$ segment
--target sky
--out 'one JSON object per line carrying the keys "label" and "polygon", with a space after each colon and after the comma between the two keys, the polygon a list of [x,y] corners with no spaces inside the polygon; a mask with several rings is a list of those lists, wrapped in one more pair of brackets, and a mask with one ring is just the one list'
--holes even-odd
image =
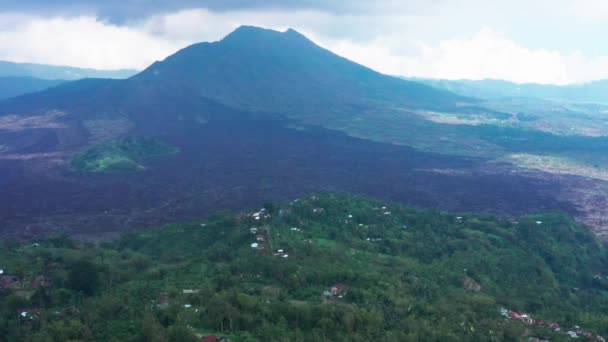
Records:
{"label": "sky", "polygon": [[521,83],[528,82],[558,84],[578,83],[608,78],[608,47],[604,37],[608,37],[608,1],[599,0],[359,0],[54,0],[2,0],[0,4],[0,60],[105,69],[143,69],[156,60],[160,60],[193,43],[204,41],[217,41],[240,25],[251,25],[280,30],[293,28],[306,35],[318,44],[338,54],[387,74],[414,77],[454,79],[502,79]]}

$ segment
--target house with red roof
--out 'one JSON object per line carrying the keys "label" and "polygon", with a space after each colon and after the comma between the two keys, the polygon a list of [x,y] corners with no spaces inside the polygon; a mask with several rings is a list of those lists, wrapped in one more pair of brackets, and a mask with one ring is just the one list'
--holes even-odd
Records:
{"label": "house with red roof", "polygon": [[220,338],[215,335],[209,335],[202,338],[201,342],[218,342]]}
{"label": "house with red roof", "polygon": [[342,297],[346,295],[349,289],[349,287],[348,286],[344,284],[338,283],[331,287],[330,291],[333,296],[338,297]]}
{"label": "house with red roof", "polygon": [[15,290],[19,289],[21,286],[21,282],[19,278],[15,276],[14,276],[2,275],[4,276],[0,276],[0,289]]}
{"label": "house with red roof", "polygon": [[512,311],[510,312],[509,313],[509,317],[513,318],[514,319],[521,320],[522,318],[522,317],[519,313]]}
{"label": "house with red roof", "polygon": [[202,338],[201,342],[230,342],[230,340],[224,337],[219,337],[215,335],[209,335]]}

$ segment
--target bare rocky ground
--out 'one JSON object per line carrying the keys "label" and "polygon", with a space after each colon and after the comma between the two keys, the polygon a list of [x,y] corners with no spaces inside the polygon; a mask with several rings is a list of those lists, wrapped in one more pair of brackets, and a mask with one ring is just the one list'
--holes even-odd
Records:
{"label": "bare rocky ground", "polygon": [[203,218],[218,211],[227,210],[235,211],[258,207],[268,201],[287,201],[307,194],[330,191],[352,193],[401,202],[412,206],[453,211],[470,211],[511,215],[516,215],[554,210],[563,210],[591,225],[598,234],[603,233],[589,213],[602,216],[597,206],[586,206],[590,211],[583,211],[577,197],[566,196],[572,188],[564,185],[569,181],[534,172],[525,176],[470,169],[466,166],[455,171],[451,168],[435,168],[427,170],[406,165],[402,162],[392,163],[371,160],[361,163],[337,159],[334,153],[315,159],[315,168],[306,162],[262,160],[260,164],[254,164],[255,160],[207,160],[200,164],[190,164],[185,168],[174,161],[166,163],[181,170],[175,174],[168,174],[160,162],[147,171],[136,174],[112,175],[75,175],[66,169],[41,178],[41,166],[31,167],[32,160],[22,161],[21,170],[31,170],[17,175],[4,175],[3,179],[14,179],[12,184],[3,184],[2,208],[0,212],[2,234],[19,238],[33,238],[62,231],[82,239],[101,239],[110,238],[124,231]]}
{"label": "bare rocky ground", "polygon": [[604,240],[608,240],[608,182],[604,180],[565,174],[557,174],[528,169],[516,168],[506,165],[497,165],[492,162],[488,168],[488,172],[494,173],[498,176],[502,173],[506,173],[517,174],[530,179],[534,179],[540,181],[550,181],[556,185],[554,189],[550,189],[546,194],[568,204],[569,209],[566,211],[571,215],[580,223],[587,225],[597,236]]}
{"label": "bare rocky ground", "polygon": [[568,177],[562,177],[562,180],[565,185],[560,196],[562,199],[571,201],[576,206],[577,213],[575,217],[578,221],[587,225],[603,240],[608,240],[608,182],[600,180],[582,178]]}
{"label": "bare rocky ground", "polygon": [[[327,130],[292,130],[271,122],[253,121],[244,123],[240,120],[236,126],[233,122],[213,122],[195,127],[186,123],[173,131],[168,130],[162,139],[180,148],[181,154],[150,161],[144,171],[134,173],[88,174],[75,172],[68,167],[69,156],[89,138],[82,124],[66,122],[61,128],[42,127],[21,136],[22,131],[0,132],[0,144],[5,146],[0,155],[0,231],[3,236],[34,238],[62,231],[82,239],[107,239],[128,230],[199,219],[224,210],[237,211],[261,206],[265,202],[288,201],[311,193],[328,192],[346,192],[400,202],[412,206],[462,212],[470,211],[507,215],[518,215],[557,210],[564,211],[591,227],[600,237],[608,238],[604,217],[608,214],[607,200],[608,182],[514,167],[507,163],[490,163],[480,159],[419,152],[411,148],[362,140]],[[127,124],[116,121],[116,131],[123,131]]]}

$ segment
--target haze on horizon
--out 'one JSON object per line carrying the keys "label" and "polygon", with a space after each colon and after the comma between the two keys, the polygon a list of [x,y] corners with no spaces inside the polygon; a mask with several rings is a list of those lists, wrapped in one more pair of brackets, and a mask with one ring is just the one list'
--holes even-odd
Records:
{"label": "haze on horizon", "polygon": [[462,79],[501,79],[518,82],[565,84],[608,78],[608,46],[598,43],[600,38],[608,35],[608,3],[600,0],[511,1],[507,4],[475,0],[397,1],[327,1],[309,0],[269,1],[215,0],[199,1],[83,0],[74,5],[72,1],[10,0],[0,5],[0,60],[105,69],[142,68],[193,43],[218,40],[240,25],[251,25],[280,30],[294,28],[333,52],[387,74],[429,78]]}

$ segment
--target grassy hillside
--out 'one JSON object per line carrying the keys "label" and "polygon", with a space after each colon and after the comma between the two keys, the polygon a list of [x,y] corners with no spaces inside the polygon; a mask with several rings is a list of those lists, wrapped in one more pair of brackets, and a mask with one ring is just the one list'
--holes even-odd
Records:
{"label": "grassy hillside", "polygon": [[[90,341],[188,341],[207,334],[224,335],[234,341],[409,341],[516,341],[529,337],[547,337],[554,341],[569,339],[552,329],[501,317],[500,308],[528,313],[537,321],[557,322],[566,330],[575,324],[588,333],[608,335],[608,291],[606,275],[608,256],[605,247],[588,231],[561,214],[514,218],[421,211],[349,196],[323,194],[281,205],[267,204],[263,210],[241,215],[219,214],[205,222],[196,222],[129,234],[118,240],[97,245],[79,244],[60,237],[43,241],[38,245],[3,242],[0,255],[6,275],[14,275],[27,284],[0,294],[0,334],[10,341],[62,341],[67,339]],[[44,275],[48,281],[23,291],[37,275]],[[31,309],[23,316],[17,315],[20,309]]]}
{"label": "grassy hillside", "polygon": [[145,169],[141,163],[148,158],[163,156],[178,153],[176,149],[158,140],[150,138],[132,137],[129,137],[111,141],[91,148],[74,156],[71,162],[72,166],[77,170],[87,172],[114,172],[135,171]]}

